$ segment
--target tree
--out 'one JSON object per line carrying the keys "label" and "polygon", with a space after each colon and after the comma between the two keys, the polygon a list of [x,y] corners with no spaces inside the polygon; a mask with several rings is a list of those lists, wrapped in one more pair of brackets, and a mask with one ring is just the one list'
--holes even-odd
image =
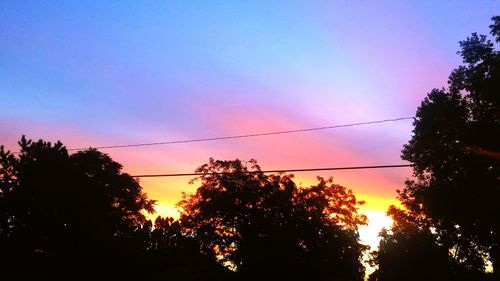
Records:
{"label": "tree", "polygon": [[451,264],[448,258],[448,249],[438,243],[436,236],[431,232],[429,228],[423,228],[418,218],[414,217],[413,214],[391,206],[388,211],[388,215],[393,219],[393,225],[390,230],[383,229],[380,234],[381,240],[378,251],[371,253],[374,257],[371,263],[379,268],[370,276],[370,280],[382,281],[413,280],[463,280],[451,275]]}
{"label": "tree", "polygon": [[179,221],[172,218],[167,218],[157,217],[154,222],[154,226],[150,221],[144,224],[142,228],[137,229],[136,233],[139,237],[133,240],[143,244],[143,256],[139,259],[143,262],[141,264],[152,280],[232,280],[234,273],[227,269],[207,255],[200,253],[200,245],[196,238],[186,234],[183,229]]}
{"label": "tree", "polygon": [[36,142],[28,141],[23,137],[19,143],[21,149],[18,157],[0,147],[0,206],[1,210],[0,233],[1,261],[7,271],[19,278],[19,274],[35,274],[47,277],[62,276],[66,274],[86,274],[90,276],[98,272],[107,273],[113,276],[129,272],[122,268],[132,269],[133,256],[138,252],[128,246],[135,229],[146,221],[143,211],[153,212],[154,200],[148,199],[138,182],[127,174],[121,172],[122,166],[105,154],[92,149],[70,155],[60,141],[54,144],[40,140]]}
{"label": "tree", "polygon": [[340,280],[362,280],[364,269],[360,261],[362,252],[365,248],[358,241],[357,226],[366,223],[366,218],[356,212],[360,203],[350,191],[341,186],[333,184],[332,179],[325,180],[320,177],[318,185],[307,188],[297,188],[290,175],[264,175],[254,160],[244,163],[238,160],[230,161],[218,161],[211,159],[209,163],[201,166],[196,172],[204,174],[197,179],[202,182],[195,194],[185,195],[179,206],[183,208],[181,222],[186,231],[198,239],[202,252],[207,254],[236,271],[240,279],[300,278]]}
{"label": "tree", "polygon": [[[500,53],[486,36],[474,33],[460,44],[461,48],[460,54],[464,64],[452,72],[449,78],[449,89],[432,90],[417,110],[412,139],[403,147],[402,158],[413,163],[415,180],[408,181],[405,188],[399,193],[399,198],[406,208],[423,219],[425,226],[434,229],[439,240],[450,252],[450,257],[457,263],[471,270],[485,271],[485,260],[491,260],[497,278],[500,272],[500,177]],[[496,15],[490,28],[496,42],[500,43],[500,17]]]}

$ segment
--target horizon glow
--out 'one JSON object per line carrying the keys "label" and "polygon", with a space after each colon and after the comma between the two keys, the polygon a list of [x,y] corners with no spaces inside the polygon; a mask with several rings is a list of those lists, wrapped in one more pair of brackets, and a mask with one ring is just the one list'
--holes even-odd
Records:
{"label": "horizon glow", "polygon": [[[48,3],[24,1],[0,3],[0,93],[3,109],[0,113],[0,144],[13,151],[17,150],[16,143],[23,134],[32,139],[61,140],[68,148],[175,140],[288,130],[384,119],[413,115],[426,94],[434,88],[446,87],[448,74],[462,62],[457,54],[458,42],[474,32],[487,35],[491,16],[500,13],[500,3],[495,1],[439,3],[418,1],[356,2],[318,1],[267,1],[237,2],[226,1],[160,2],[137,3],[132,1],[106,2],[97,1]],[[210,159],[257,159],[263,169],[392,164],[401,163],[400,150],[411,137],[411,120],[390,123],[277,136],[152,147],[102,150],[124,166],[124,171],[131,174],[190,172]],[[302,186],[314,184],[316,176],[333,177],[336,183],[353,190],[358,199],[367,201],[361,209],[372,221],[360,231],[363,242],[376,246],[378,231],[389,223],[384,214],[390,204],[398,204],[396,190],[404,188],[404,180],[411,176],[411,169],[297,173],[295,179]],[[152,199],[158,199],[157,215],[177,216],[175,205],[183,192],[192,193],[197,186],[187,184],[188,178],[163,179],[141,179],[141,184]]]}

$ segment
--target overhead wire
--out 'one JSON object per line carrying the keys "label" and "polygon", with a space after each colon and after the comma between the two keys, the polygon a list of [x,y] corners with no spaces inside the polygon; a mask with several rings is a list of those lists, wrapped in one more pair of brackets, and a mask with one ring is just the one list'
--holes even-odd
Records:
{"label": "overhead wire", "polygon": [[362,166],[333,167],[312,168],[290,169],[259,170],[249,171],[227,172],[219,172],[197,173],[181,173],[159,174],[144,174],[134,175],[131,177],[138,177],[142,178],[151,177],[173,177],[192,176],[215,175],[224,175],[242,173],[242,174],[265,173],[278,173],[299,172],[322,171],[347,170],[375,169],[393,168],[412,167],[412,164],[394,164],[390,165],[384,165]]}
{"label": "overhead wire", "polygon": [[[370,121],[345,124],[326,126],[309,128],[290,130],[274,131],[268,132],[247,134],[227,136],[213,137],[179,140],[169,141],[155,142],[141,143],[131,144],[115,145],[103,146],[91,147],[97,149],[114,149],[118,148],[141,147],[147,146],[168,145],[186,143],[190,143],[210,141],[225,140],[247,138],[265,136],[287,134],[315,131],[339,128],[352,127],[357,126],[377,124],[389,122],[393,122],[405,120],[414,119],[414,117],[400,117],[396,118]],[[79,151],[84,150],[89,148],[69,148],[68,151]]]}
{"label": "overhead wire", "polygon": [[[169,141],[128,144],[91,147],[97,149],[108,149],[136,147],[178,144],[221,140],[238,139],[264,136],[288,134],[324,130],[330,129],[350,127],[400,121],[405,120],[414,119],[414,117],[400,117],[388,119],[378,120],[345,124],[326,126],[309,128],[290,130],[275,131],[260,133],[227,136],[204,138],[192,139]],[[322,171],[347,170],[376,169],[393,168],[412,167],[412,164],[392,164],[390,165],[356,166],[338,167],[305,168],[293,169],[278,169],[268,170],[242,171],[238,173],[248,174],[253,173],[278,173],[299,172]],[[164,174],[145,174],[133,175],[133,177],[143,178],[150,177],[171,177],[194,176],[198,176],[207,175],[204,173],[166,173]],[[219,175],[232,174],[235,172],[211,172],[210,175]],[[69,148],[68,151],[80,151],[88,148]]]}

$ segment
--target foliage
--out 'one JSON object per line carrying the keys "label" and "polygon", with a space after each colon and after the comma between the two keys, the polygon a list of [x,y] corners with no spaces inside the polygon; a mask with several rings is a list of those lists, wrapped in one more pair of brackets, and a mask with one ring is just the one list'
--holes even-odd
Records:
{"label": "foliage", "polygon": [[352,192],[341,186],[333,184],[332,179],[325,180],[320,177],[317,185],[306,188],[297,188],[290,175],[264,175],[254,160],[244,163],[238,160],[230,161],[218,161],[211,159],[209,163],[200,167],[197,172],[204,174],[198,178],[202,182],[195,194],[185,196],[179,204],[183,209],[181,221],[186,230],[199,240],[202,251],[210,255],[236,270],[241,278],[290,278],[307,277],[322,280],[328,277],[334,280],[362,280],[364,270],[360,261],[361,253],[365,249],[359,242],[357,231],[358,225],[365,224],[367,218],[357,213],[357,207],[363,203],[357,201]]}
{"label": "foliage", "polygon": [[141,227],[136,230],[136,235],[132,241],[139,243],[143,248],[139,259],[137,265],[147,270],[150,279],[157,280],[232,280],[234,274],[209,256],[200,253],[200,247],[198,241],[193,237],[185,233],[179,221],[172,218],[167,218],[157,217],[154,222],[148,221]]}
{"label": "foliage", "polygon": [[122,166],[106,155],[92,149],[69,155],[65,147],[59,142],[53,144],[41,140],[36,142],[28,141],[23,137],[19,143],[21,149],[18,157],[0,147],[0,205],[1,211],[0,232],[1,262],[14,272],[17,267],[27,269],[17,273],[34,274],[51,276],[56,273],[61,275],[65,272],[92,272],[101,270],[110,272],[116,270],[115,266],[125,266],[130,262],[127,258],[136,251],[127,246],[135,228],[146,221],[143,211],[153,212],[154,200],[149,200],[137,181],[121,171]]}
{"label": "foliage", "polygon": [[411,213],[406,212],[393,206],[389,208],[388,214],[393,220],[393,227],[389,230],[383,229],[380,234],[381,238],[380,246],[378,251],[373,253],[374,259],[371,261],[373,265],[378,265],[379,269],[370,276],[370,280],[386,281],[407,280],[458,280],[455,278],[451,278],[450,264],[448,258],[447,249],[441,245],[436,241],[436,236],[431,232],[429,228],[422,228],[418,222],[418,218],[413,217]]}
{"label": "foliage", "polygon": [[[454,70],[449,77],[449,89],[432,90],[417,110],[412,139],[403,147],[402,158],[413,163],[415,179],[407,182],[405,189],[399,192],[399,197],[404,206],[419,220],[419,227],[433,229],[440,244],[449,250],[450,257],[455,264],[466,269],[484,271],[485,267],[484,260],[491,259],[496,274],[500,265],[500,179],[500,82],[500,52],[495,49],[495,44],[485,36],[474,33],[460,44],[461,49],[459,53],[463,59],[464,65]],[[500,17],[496,16],[490,28],[496,42],[500,42]]]}
{"label": "foliage", "polygon": [[[62,278],[78,274],[79,278],[134,278],[162,280],[223,280],[265,278],[303,278],[345,280],[362,280],[364,271],[360,259],[365,247],[359,243],[358,226],[366,223],[366,217],[357,213],[360,204],[351,191],[333,183],[332,179],[318,178],[318,185],[299,189],[292,180],[292,175],[264,175],[255,161],[248,162],[249,168],[240,161],[213,161],[199,168],[201,185],[195,194],[187,196],[179,203],[185,210],[180,220],[159,217],[153,222],[146,220],[145,212],[153,213],[154,200],[149,200],[137,181],[121,171],[122,166],[103,153],[90,149],[70,155],[60,142],[28,141],[23,137],[19,143],[21,149],[18,156],[0,148],[0,261],[3,267],[2,277],[14,279],[31,278]],[[233,273],[221,264],[237,270]]]}

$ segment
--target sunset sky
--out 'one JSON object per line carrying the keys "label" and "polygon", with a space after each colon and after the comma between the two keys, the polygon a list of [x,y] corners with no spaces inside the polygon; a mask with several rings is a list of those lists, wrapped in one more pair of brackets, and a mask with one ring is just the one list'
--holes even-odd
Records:
{"label": "sunset sky", "polygon": [[[461,63],[458,42],[473,32],[487,34],[491,16],[500,13],[500,1],[451,1],[163,1],[153,2],[100,1],[60,2],[0,1],[0,143],[14,151],[18,149],[16,143],[23,134],[32,139],[61,140],[68,148],[182,140],[317,127],[409,116],[413,116],[419,103],[432,88],[444,87],[450,71]],[[120,149],[102,150],[124,165],[124,171],[133,174],[192,172],[211,157],[218,159],[257,159],[263,169],[283,169],[390,164],[405,164],[400,158],[401,147],[411,137],[412,121],[404,121],[302,133],[242,139]],[[409,167],[399,169],[296,173],[296,181],[304,186],[316,183],[315,176],[333,176],[336,182],[353,190],[357,197],[368,202],[362,209],[371,220],[369,227],[362,229],[362,240],[373,245],[380,227],[391,222],[383,215],[389,205],[396,203],[396,191],[411,174]],[[158,199],[157,214],[176,216],[175,205],[183,192],[192,192],[197,186],[188,184],[189,177],[140,179],[150,198]]]}

